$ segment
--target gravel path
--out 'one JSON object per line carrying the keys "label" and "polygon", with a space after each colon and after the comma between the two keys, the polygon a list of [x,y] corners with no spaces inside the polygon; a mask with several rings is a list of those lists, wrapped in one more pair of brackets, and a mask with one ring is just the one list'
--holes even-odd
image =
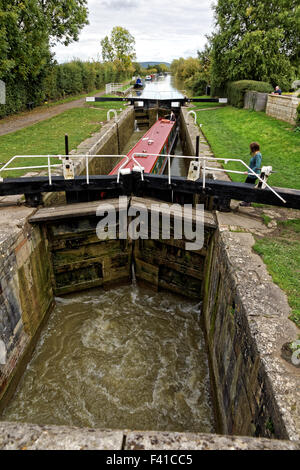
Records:
{"label": "gravel path", "polygon": [[[0,120],[0,136],[11,133],[24,128],[58,115],[64,112],[64,111],[78,107],[83,107],[86,101],[84,97],[70,102],[45,108],[37,108],[31,111],[26,112],[15,115],[9,116]],[[101,92],[94,95],[95,96],[100,96],[105,94],[105,92]]]}

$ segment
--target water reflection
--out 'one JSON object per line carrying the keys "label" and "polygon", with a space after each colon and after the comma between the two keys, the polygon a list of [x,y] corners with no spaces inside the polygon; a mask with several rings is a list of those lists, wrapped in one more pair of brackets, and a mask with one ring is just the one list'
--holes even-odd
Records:
{"label": "water reflection", "polygon": [[150,81],[152,82],[145,81],[145,88],[141,91],[135,92],[133,96],[138,96],[142,98],[158,100],[157,99],[165,100],[163,99],[175,99],[184,98],[183,94],[177,90],[173,83],[173,78],[171,75],[167,75],[167,76]]}

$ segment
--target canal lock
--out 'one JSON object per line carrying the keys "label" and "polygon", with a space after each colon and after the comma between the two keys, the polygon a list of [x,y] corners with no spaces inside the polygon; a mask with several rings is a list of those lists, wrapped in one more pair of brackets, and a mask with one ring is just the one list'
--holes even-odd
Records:
{"label": "canal lock", "polygon": [[[174,423],[152,424],[151,428],[187,431],[219,432],[224,434],[288,438],[291,434],[279,407],[251,330],[242,297],[238,294],[230,253],[231,247],[228,234],[219,231],[217,221],[212,213],[207,213],[205,245],[202,253],[186,253],[176,239],[164,244],[156,240],[140,240],[135,242],[110,240],[101,246],[95,234],[96,219],[89,216],[36,224],[28,224],[7,250],[11,253],[2,263],[5,281],[2,285],[2,308],[6,334],[10,339],[6,346],[6,363],[1,365],[1,404],[5,421],[12,397],[30,357],[52,310],[54,295],[59,297],[58,305],[61,313],[65,298],[69,311],[74,302],[69,296],[84,296],[78,302],[87,305],[86,316],[90,312],[102,294],[110,304],[110,294],[121,288],[120,298],[114,296],[114,305],[119,305],[124,296],[136,298],[142,307],[146,298],[156,297],[158,306],[166,291],[172,292],[175,296],[184,294],[193,302],[191,311],[195,312],[195,306],[202,302],[201,318],[208,357],[201,359],[210,364],[209,385],[206,389],[209,406],[214,405],[207,428],[201,428],[200,419],[191,426],[187,423],[177,428]],[[140,294],[134,291],[131,285],[132,274],[131,269],[133,258],[137,280],[152,290]],[[102,142],[103,146],[99,152],[112,154],[115,147],[115,137],[113,131],[109,138]],[[176,297],[166,305],[167,312],[176,311],[179,303],[185,311],[184,303]],[[84,292],[90,288],[99,289],[90,304]],[[131,417],[135,413],[123,404],[123,416]],[[133,130],[135,117],[131,110],[126,110],[127,118],[131,120]],[[172,401],[172,393],[178,393],[177,384],[166,400]],[[99,328],[110,328],[106,318]],[[74,423],[80,426],[80,411],[79,410]],[[77,354],[73,360],[82,361],[81,353]],[[38,382],[38,375],[33,375],[30,380]],[[109,290],[112,285],[118,285],[117,289]],[[96,381],[95,371],[97,367],[91,366]],[[87,425],[98,426],[96,422]],[[19,420],[27,421],[26,416]],[[199,308],[196,316],[199,320]],[[115,390],[119,387],[115,381]]]}

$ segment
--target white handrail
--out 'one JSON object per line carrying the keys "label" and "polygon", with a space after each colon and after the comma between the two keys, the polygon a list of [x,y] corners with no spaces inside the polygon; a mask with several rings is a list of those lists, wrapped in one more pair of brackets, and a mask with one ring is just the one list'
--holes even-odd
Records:
{"label": "white handrail", "polygon": [[[204,189],[206,180],[205,179],[207,170],[219,171],[221,172],[232,173],[245,174],[241,171],[230,170],[222,168],[214,168],[206,167],[206,162],[215,162],[221,160],[226,164],[231,161],[240,163],[245,166],[249,172],[255,176],[260,181],[267,186],[270,191],[274,193],[283,203],[287,202],[270,186],[266,182],[260,178],[260,176],[253,171],[243,160],[239,159],[226,158],[218,157],[201,157],[178,155],[172,155],[173,158],[193,159],[198,158],[196,159],[204,161],[202,185]],[[152,154],[148,153],[140,154],[136,153],[132,155],[135,157],[160,156],[170,158],[170,155],[164,154]],[[169,175],[168,173],[169,180],[169,184],[171,184],[171,169],[169,169]]]}
{"label": "white handrail", "polygon": [[125,158],[126,156],[126,161],[122,164],[118,170],[117,179],[117,183],[119,183],[121,171],[127,164],[129,161],[130,160],[128,156],[126,154]]}
{"label": "white handrail", "polygon": [[[52,179],[51,168],[63,167],[63,163],[57,164],[51,164],[51,158],[56,158],[61,159],[65,158],[74,159],[84,159],[86,166],[86,176],[87,184],[89,184],[89,158],[126,158],[126,161],[122,164],[121,168],[127,164],[129,160],[128,155],[97,155],[82,154],[78,155],[17,155],[11,158],[4,166],[0,168],[0,182],[4,180],[1,177],[1,172],[6,171],[28,170],[35,169],[42,169],[47,168],[48,172],[49,184],[52,185]],[[32,159],[41,158],[47,158],[47,165],[35,165],[15,167],[7,168],[11,163],[17,159],[28,159],[28,158]]]}
{"label": "white handrail", "polygon": [[144,169],[140,164],[135,158],[135,154],[133,154],[132,159],[138,166],[140,170],[141,174],[141,178],[143,182],[144,180]]}
{"label": "white handrail", "polygon": [[[83,155],[28,155],[22,156],[18,155],[11,158],[0,170],[0,174],[4,171],[9,171],[44,168],[48,168],[49,185],[52,185],[52,179],[51,168],[62,166],[62,164],[51,164],[51,158],[57,158],[61,159],[67,157],[73,159],[85,158],[86,166],[86,172],[87,184],[89,184],[89,170],[88,166],[89,158],[127,158],[118,171],[117,181],[119,184],[120,175],[120,171],[126,166],[130,159],[127,155],[89,155],[85,154]],[[225,165],[229,162],[237,162],[242,164],[248,170],[248,174],[252,174],[260,181],[284,203],[287,203],[282,197],[246,164],[243,160],[239,159],[216,157],[209,157],[176,155],[172,155],[172,158],[194,159],[197,158],[200,162],[202,159],[204,164],[202,168],[203,174],[202,185],[205,189],[206,179],[206,171],[218,171],[227,173],[244,174],[242,171],[230,170],[222,168],[215,168],[207,167],[205,163],[209,162],[224,161]],[[47,158],[47,165],[20,167],[7,168],[9,164],[19,158]],[[141,172],[141,178],[144,182],[143,168],[136,159],[138,157],[146,158],[148,156],[160,156],[168,159],[168,180],[171,185],[171,175],[170,154],[165,154],[135,153],[132,155],[132,159],[137,165]]]}

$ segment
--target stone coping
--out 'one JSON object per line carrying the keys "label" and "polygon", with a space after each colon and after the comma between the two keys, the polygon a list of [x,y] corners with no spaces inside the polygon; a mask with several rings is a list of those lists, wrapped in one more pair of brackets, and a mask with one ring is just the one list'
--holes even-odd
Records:
{"label": "stone coping", "polygon": [[[230,231],[230,225],[226,225],[226,216],[217,212],[217,216],[222,243],[224,256],[226,256],[231,275],[234,279],[237,293],[242,302],[244,310],[247,316],[250,330],[262,363],[272,388],[273,394],[286,429],[287,434],[291,440],[300,440],[300,369],[283,358],[281,350],[285,343],[297,340],[299,333],[297,326],[289,319],[290,309],[285,293],[276,285],[259,255],[252,250],[255,241],[252,234],[235,231]],[[240,226],[241,216],[236,216],[236,227]],[[232,214],[227,224],[232,224],[233,215]]]}
{"label": "stone coping", "polygon": [[152,431],[108,430],[49,425],[40,425],[24,423],[0,422],[0,450],[117,450],[133,451],[148,450],[300,450],[300,442],[233,436],[228,436],[213,434]]}
{"label": "stone coping", "polygon": [[267,95],[273,97],[276,99],[291,99],[298,100],[300,103],[300,98],[296,97],[298,96],[292,95],[278,95],[270,93]]}

